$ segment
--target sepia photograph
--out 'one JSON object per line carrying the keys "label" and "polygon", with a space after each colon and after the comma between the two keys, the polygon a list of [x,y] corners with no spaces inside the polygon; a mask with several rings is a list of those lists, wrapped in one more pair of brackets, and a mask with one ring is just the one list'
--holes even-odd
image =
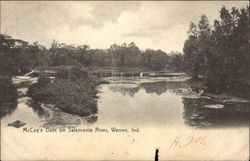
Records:
{"label": "sepia photograph", "polygon": [[249,117],[250,100],[249,93],[250,81],[249,72],[250,66],[249,11],[249,1],[109,1],[19,1],[0,1],[0,73],[1,147],[0,160],[5,161],[49,160],[120,161],[243,161],[249,161]]}

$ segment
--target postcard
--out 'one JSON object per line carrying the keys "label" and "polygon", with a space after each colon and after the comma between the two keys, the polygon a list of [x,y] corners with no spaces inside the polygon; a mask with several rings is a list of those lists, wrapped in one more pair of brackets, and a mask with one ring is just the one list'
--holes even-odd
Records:
{"label": "postcard", "polygon": [[249,1],[244,1],[1,1],[0,66],[1,149],[1,160],[5,161],[22,160],[45,160],[124,161],[152,160],[156,161],[189,160],[203,161],[224,160],[232,160],[245,161],[249,160],[249,88],[250,84],[249,75]]}

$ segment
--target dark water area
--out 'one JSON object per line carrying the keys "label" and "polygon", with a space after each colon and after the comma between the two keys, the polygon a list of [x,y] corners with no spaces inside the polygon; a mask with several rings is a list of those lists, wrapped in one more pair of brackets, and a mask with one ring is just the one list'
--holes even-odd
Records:
{"label": "dark water area", "polygon": [[[103,84],[98,86],[98,94],[97,101],[98,113],[89,117],[81,117],[74,115],[64,113],[60,111],[49,108],[34,101],[26,95],[27,91],[27,87],[23,88],[18,88],[19,97],[16,104],[1,105],[1,122],[7,124],[16,120],[21,120],[25,122],[29,125],[41,126],[52,123],[54,124],[59,121],[57,119],[63,118],[64,120],[60,122],[60,125],[72,125],[72,121],[74,125],[95,124],[104,124],[127,125],[131,124],[141,126],[147,125],[160,126],[178,126],[200,128],[236,127],[249,127],[249,100],[239,101],[217,100],[200,94],[192,89],[187,82],[187,77],[173,77],[169,78],[161,77],[109,77],[104,80],[111,82],[108,84]],[[25,81],[35,81],[30,78],[25,79]],[[25,82],[22,80],[16,80],[17,82],[21,83]]]}
{"label": "dark water area", "polygon": [[[184,109],[183,116],[185,120],[185,123],[189,125],[189,126],[202,127],[239,127],[244,126],[248,127],[249,125],[249,103],[232,103],[216,104],[219,103],[211,99],[203,98],[187,98],[183,97],[182,99]],[[214,105],[214,107],[221,107],[219,108],[210,108],[206,107],[209,105]]]}
{"label": "dark water area", "polygon": [[2,104],[0,105],[1,107],[1,118],[5,117],[6,115],[10,115],[15,111],[17,107],[17,103],[16,102],[12,102],[14,103]]}

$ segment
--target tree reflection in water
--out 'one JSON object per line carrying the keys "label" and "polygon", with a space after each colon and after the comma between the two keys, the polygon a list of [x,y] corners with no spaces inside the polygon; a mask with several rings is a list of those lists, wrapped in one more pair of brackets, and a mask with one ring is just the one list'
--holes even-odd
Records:
{"label": "tree reflection in water", "polygon": [[1,114],[1,118],[6,117],[4,116],[10,115],[15,111],[17,107],[17,103],[15,102],[11,103],[1,104],[0,106]]}
{"label": "tree reflection in water", "polygon": [[108,87],[114,92],[119,92],[124,95],[129,95],[132,97],[142,89],[144,89],[146,93],[152,94],[153,93],[160,95],[168,91],[175,94],[182,95],[183,111],[183,117],[186,124],[190,126],[201,127],[219,127],[242,126],[249,126],[249,103],[237,102],[226,102],[222,103],[212,98],[200,97],[198,93],[199,89],[195,91],[191,88],[190,88],[186,82],[176,81],[161,81],[159,82],[142,83],[135,86],[122,86],[118,85]]}
{"label": "tree reflection in water", "polygon": [[185,82],[177,81],[160,81],[158,82],[142,83],[137,86],[133,87],[123,86],[115,85],[117,86],[110,86],[109,88],[114,92],[118,92],[124,95],[129,95],[132,97],[138,92],[139,92],[140,89],[144,89],[146,92],[147,93],[151,94],[154,93],[158,95],[160,95],[164,93],[168,90],[174,93],[179,93],[182,88],[187,88],[187,84]]}
{"label": "tree reflection in water", "polygon": [[180,89],[185,88],[187,88],[187,86],[185,82],[175,81],[163,81],[159,82],[145,83],[140,84],[139,87],[143,89],[145,89],[146,93],[157,93],[155,94],[160,95],[164,93],[168,90],[174,93],[178,93]]}
{"label": "tree reflection in water", "polygon": [[183,97],[184,111],[183,116],[185,120],[185,123],[191,126],[204,127],[219,127],[240,126],[249,126],[249,103],[238,103],[240,102],[234,103],[225,103],[221,104],[225,107],[216,108],[210,108],[206,106],[209,105],[215,105],[214,107],[219,103],[214,100],[206,98],[187,98]]}
{"label": "tree reflection in water", "polygon": [[132,97],[138,92],[140,88],[138,86],[134,87],[126,87],[117,85],[113,85],[109,87],[110,90],[114,92],[118,92],[122,94],[123,95],[128,95]]}

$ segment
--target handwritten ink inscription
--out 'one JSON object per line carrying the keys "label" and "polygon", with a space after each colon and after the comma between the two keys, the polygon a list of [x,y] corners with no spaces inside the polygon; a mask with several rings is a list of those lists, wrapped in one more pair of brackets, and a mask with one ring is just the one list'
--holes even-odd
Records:
{"label": "handwritten ink inscription", "polygon": [[186,137],[180,136],[176,136],[175,138],[170,145],[169,148],[183,148],[191,145],[198,144],[204,146],[206,145],[206,136],[198,136],[200,137],[190,136]]}

